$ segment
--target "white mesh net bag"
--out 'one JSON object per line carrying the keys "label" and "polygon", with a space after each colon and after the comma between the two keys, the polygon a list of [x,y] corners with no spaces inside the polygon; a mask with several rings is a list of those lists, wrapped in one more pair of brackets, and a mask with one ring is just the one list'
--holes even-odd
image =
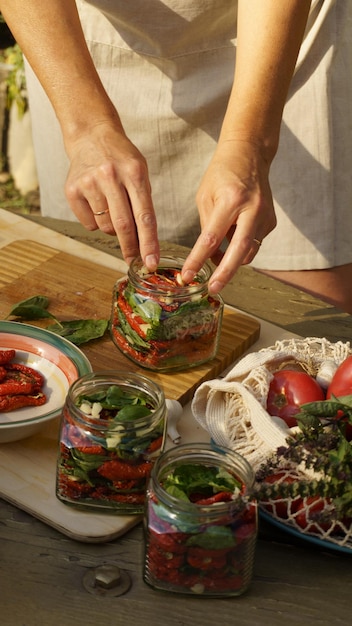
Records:
{"label": "white mesh net bag", "polygon": [[[216,444],[227,447],[244,456],[256,471],[274,455],[278,448],[287,444],[287,438],[291,431],[280,418],[269,415],[265,408],[270,383],[274,372],[281,369],[298,365],[315,378],[329,366],[332,371],[352,353],[349,343],[337,342],[333,343],[324,338],[313,338],[297,339],[293,338],[276,342],[274,346],[247,355],[238,362],[224,378],[205,382],[196,390],[192,404],[192,411],[196,419],[209,434]],[[348,547],[352,550],[352,530],[349,523],[337,522],[330,524],[319,523],[315,518],[321,516],[322,501],[318,502],[317,498],[298,498],[292,499],[283,499],[268,500],[265,505],[267,512],[279,521],[283,521],[295,529]],[[299,479],[312,480],[317,476],[300,465],[300,467],[282,468],[280,480],[288,482]],[[324,507],[328,510],[331,505],[330,501],[324,499]]]}

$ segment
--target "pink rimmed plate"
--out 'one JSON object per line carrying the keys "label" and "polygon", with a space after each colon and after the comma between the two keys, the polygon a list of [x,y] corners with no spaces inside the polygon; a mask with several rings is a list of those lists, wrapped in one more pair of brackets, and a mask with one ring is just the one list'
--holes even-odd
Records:
{"label": "pink rimmed plate", "polygon": [[47,397],[47,402],[40,407],[27,407],[8,412],[0,412],[0,444],[25,438],[35,434],[49,421],[60,415],[70,385],[79,377],[92,371],[91,364],[82,351],[69,341],[49,331],[26,324],[14,322],[0,321],[0,350],[12,349],[16,350],[15,362],[20,362],[37,370],[45,377],[45,383],[43,390]]}

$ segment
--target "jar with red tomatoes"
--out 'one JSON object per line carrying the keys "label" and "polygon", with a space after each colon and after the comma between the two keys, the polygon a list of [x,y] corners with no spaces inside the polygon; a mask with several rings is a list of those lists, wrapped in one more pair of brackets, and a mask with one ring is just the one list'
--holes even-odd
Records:
{"label": "jar with red tomatoes", "polygon": [[112,512],[120,514],[143,514],[147,483],[155,460],[163,450],[166,424],[166,405],[163,390],[155,383],[142,375],[119,371],[86,374],[74,382],[68,392],[61,419],[57,468],[56,495],[63,503],[86,509],[94,509],[100,512]]}
{"label": "jar with red tomatoes", "polygon": [[112,305],[111,332],[113,342],[123,353],[140,366],[153,370],[160,371],[180,370],[194,367],[213,359],[216,355],[220,336],[223,308],[222,296],[209,296],[208,291],[208,281],[211,275],[211,267],[206,263],[190,284],[184,284],[180,276],[185,257],[162,256],[156,272],[149,272],[139,257],[131,263],[127,276],[117,282],[114,288]]}
{"label": "jar with red tomatoes", "polygon": [[145,552],[143,577],[145,582],[154,589],[196,596],[215,597],[238,596],[245,592],[251,581],[257,533],[257,504],[249,497],[249,490],[255,481],[251,466],[243,457],[227,449],[204,444],[189,444],[170,449],[159,457],[152,471],[148,487],[144,520]]}

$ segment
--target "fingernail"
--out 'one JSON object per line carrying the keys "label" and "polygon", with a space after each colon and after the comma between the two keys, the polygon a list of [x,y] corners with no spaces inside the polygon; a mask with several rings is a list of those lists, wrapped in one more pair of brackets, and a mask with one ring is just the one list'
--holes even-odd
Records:
{"label": "fingernail", "polygon": [[182,272],[182,278],[185,283],[190,283],[193,279],[196,273],[191,270],[187,270],[184,272]]}
{"label": "fingernail", "polygon": [[146,260],[145,258],[145,263],[149,271],[154,271],[157,269],[158,263],[158,258],[155,256],[157,255],[147,255]]}
{"label": "fingernail", "polygon": [[225,285],[219,281],[217,280],[213,281],[215,282],[209,283],[208,290],[209,294],[214,295],[218,294],[223,289]]}

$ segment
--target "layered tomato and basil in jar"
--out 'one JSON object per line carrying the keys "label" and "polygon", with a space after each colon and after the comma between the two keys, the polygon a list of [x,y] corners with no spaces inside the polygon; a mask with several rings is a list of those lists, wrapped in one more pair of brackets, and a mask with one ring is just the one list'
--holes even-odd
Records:
{"label": "layered tomato and basil in jar", "polygon": [[66,504],[131,514],[143,512],[147,484],[154,462],[163,449],[166,420],[166,406],[163,392],[159,386],[145,377],[127,372],[109,372],[105,373],[89,374],[76,381],[69,390],[63,411],[61,422],[57,468],[57,497]]}
{"label": "layered tomato and basil in jar", "polygon": [[223,304],[220,296],[211,297],[208,293],[207,286],[211,271],[209,265],[205,265],[190,284],[185,285],[181,278],[181,271],[184,259],[171,257],[162,257],[156,272],[150,272],[144,267],[141,259],[136,259],[131,265],[127,276],[116,283],[113,298],[111,331],[113,340],[123,353],[139,365],[154,370],[186,369],[206,362],[215,357],[217,351],[221,327]]}
{"label": "layered tomato and basil in jar", "polygon": [[187,594],[210,596],[240,595],[248,588],[251,579],[257,532],[257,505],[247,494],[253,480],[251,469],[243,459],[229,451],[219,451],[203,444],[190,444],[173,448],[160,456],[152,472],[147,492],[147,502],[144,528],[145,540],[144,581],[153,588]]}

